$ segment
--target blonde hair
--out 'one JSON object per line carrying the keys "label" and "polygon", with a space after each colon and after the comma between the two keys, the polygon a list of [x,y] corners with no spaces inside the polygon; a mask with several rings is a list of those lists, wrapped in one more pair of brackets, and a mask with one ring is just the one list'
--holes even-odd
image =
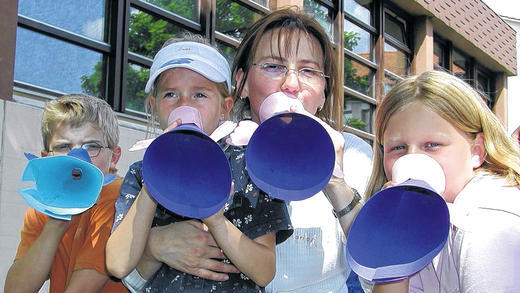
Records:
{"label": "blonde hair", "polygon": [[103,142],[111,149],[118,146],[119,142],[119,131],[117,118],[115,113],[105,100],[83,94],[71,94],[59,97],[47,103],[44,110],[41,129],[43,140],[43,145],[46,151],[49,151],[49,144],[58,127],[65,125],[75,128],[80,127],[88,123],[92,124],[96,128],[101,131],[103,138]]}
{"label": "blonde hair", "polygon": [[[163,132],[159,128],[158,115],[159,111],[158,107],[159,103],[158,102],[160,98],[158,95],[159,85],[162,76],[162,72],[155,80],[150,91],[150,94],[145,101],[145,111],[147,118],[147,123],[146,138],[151,136],[153,137],[161,134]],[[200,43],[206,45],[215,49],[218,51],[220,50],[211,44],[209,40],[198,34],[186,32],[182,36],[181,38],[171,38],[164,42],[161,49],[165,47],[174,43],[181,42],[187,42],[185,41]],[[222,82],[220,83],[216,83],[218,92],[222,98],[231,97],[231,93],[228,89],[226,82]],[[150,106],[150,98],[155,99],[154,107],[152,109]]]}
{"label": "blonde hair", "polygon": [[520,185],[520,153],[506,133],[501,123],[486,105],[477,92],[462,80],[450,74],[438,71],[428,71],[419,75],[406,78],[395,85],[385,97],[377,108],[375,120],[375,130],[374,165],[371,178],[366,193],[367,197],[371,196],[382,188],[387,181],[383,167],[383,136],[389,120],[396,111],[413,102],[419,102],[467,134],[474,140],[477,134],[483,133],[484,139],[484,145],[487,155],[485,161],[476,171],[483,171],[506,178],[508,183],[512,185]]}

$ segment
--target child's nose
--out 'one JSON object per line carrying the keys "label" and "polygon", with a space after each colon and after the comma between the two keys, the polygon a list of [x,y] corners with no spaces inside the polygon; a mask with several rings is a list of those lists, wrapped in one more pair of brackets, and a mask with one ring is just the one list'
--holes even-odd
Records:
{"label": "child's nose", "polygon": [[180,106],[191,106],[191,99],[188,97],[183,95],[183,96],[180,97]]}
{"label": "child's nose", "polygon": [[414,145],[409,145],[407,148],[407,154],[414,154],[421,153],[421,149],[418,147]]}

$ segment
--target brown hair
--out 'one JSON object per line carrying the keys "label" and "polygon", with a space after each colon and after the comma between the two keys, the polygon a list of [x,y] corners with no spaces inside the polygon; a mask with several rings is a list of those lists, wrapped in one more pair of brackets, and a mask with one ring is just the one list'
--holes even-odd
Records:
{"label": "brown hair", "polygon": [[291,50],[290,46],[292,38],[299,38],[300,33],[316,38],[320,45],[323,53],[324,74],[330,77],[326,79],[325,94],[325,103],[323,108],[315,115],[328,122],[331,117],[331,103],[332,89],[334,88],[336,80],[336,69],[333,57],[333,50],[328,36],[319,23],[309,16],[298,10],[291,8],[287,8],[275,11],[266,15],[254,23],[245,34],[236,54],[232,68],[232,74],[234,77],[240,68],[243,72],[243,77],[240,83],[236,85],[233,93],[233,97],[235,101],[233,112],[236,118],[241,119],[249,115],[250,108],[248,99],[240,99],[240,95],[248,76],[257,48],[262,37],[268,32],[278,29],[278,35],[271,35],[272,40],[278,37],[278,42],[280,42],[282,34],[285,37],[286,45],[282,47],[280,43],[278,48],[283,48],[287,53]]}

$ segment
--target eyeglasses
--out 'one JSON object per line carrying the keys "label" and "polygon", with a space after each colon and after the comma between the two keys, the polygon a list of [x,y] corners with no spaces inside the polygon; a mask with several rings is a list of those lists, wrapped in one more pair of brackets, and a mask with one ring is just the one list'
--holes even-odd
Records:
{"label": "eyeglasses", "polygon": [[[98,156],[101,150],[106,148],[110,150],[110,148],[108,147],[103,146],[96,142],[86,142],[88,143],[84,143],[79,147],[87,151],[88,155],[92,158]],[[54,148],[48,151],[56,154],[66,154],[72,150],[73,146],[70,144],[61,144],[54,146]]]}
{"label": "eyeglasses", "polygon": [[271,79],[278,80],[284,79],[289,71],[294,71],[297,75],[299,80],[304,83],[310,85],[318,85],[322,83],[325,78],[329,78],[329,76],[325,75],[324,72],[317,70],[309,68],[294,69],[290,69],[286,66],[282,64],[272,63],[267,62],[262,64],[254,63],[251,65],[255,66],[259,66],[263,73],[270,77]]}

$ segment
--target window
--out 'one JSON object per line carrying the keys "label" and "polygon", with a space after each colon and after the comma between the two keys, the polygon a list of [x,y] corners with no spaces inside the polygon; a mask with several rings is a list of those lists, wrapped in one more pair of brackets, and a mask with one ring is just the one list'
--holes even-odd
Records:
{"label": "window", "polygon": [[351,22],[345,19],[344,24],[344,48],[370,61],[374,61],[374,41],[372,36],[369,31],[366,30],[361,27],[357,26]]}
{"label": "window", "polygon": [[489,70],[480,64],[473,58],[463,53],[461,49],[454,47],[451,42],[443,39],[440,36],[434,35],[434,65],[436,70],[442,70],[450,73],[464,80],[477,91],[486,103],[489,108],[493,108],[496,99],[494,86],[495,82],[493,73]]}
{"label": "window", "polygon": [[[217,48],[222,52],[231,64],[235,54],[235,50],[245,30],[258,18],[268,12],[269,0],[217,0],[212,11],[206,11],[206,0],[136,0],[118,1],[96,0],[75,1],[61,0],[18,0],[19,10],[15,63],[15,85],[57,94],[82,92],[105,99],[118,111],[139,117],[145,117],[144,106],[146,95],[144,88],[154,56],[166,40],[172,37],[180,37],[187,32],[200,34],[213,39]],[[207,17],[212,14],[217,16],[214,25]]]}
{"label": "window", "polygon": [[402,19],[398,17],[393,13],[388,10],[385,13],[385,33],[392,37],[399,42],[404,43],[402,44],[407,44],[407,40],[408,38],[406,30],[406,22]]}
{"label": "window", "polygon": [[102,42],[106,42],[108,37],[108,31],[106,26],[107,20],[107,10],[109,9],[107,1],[102,0],[67,1],[65,0],[18,0],[18,13],[23,16],[42,23],[49,26],[53,26],[70,32]]}
{"label": "window", "polygon": [[346,57],[344,61],[344,85],[349,88],[368,96],[373,96],[373,86],[374,70],[370,67],[366,66],[361,63],[354,60]]}
{"label": "window", "polygon": [[446,48],[445,44],[440,43],[438,40],[434,40],[434,69],[444,71],[449,70],[449,65],[447,61],[447,56],[446,52],[447,48]]}
{"label": "window", "polygon": [[[231,64],[236,53],[236,49],[248,28],[258,19],[280,4],[277,0],[131,0],[119,1],[97,0],[74,1],[61,0],[19,0],[19,10],[15,64],[15,86],[42,90],[58,95],[64,93],[81,92],[100,97],[108,101],[116,111],[140,118],[145,118],[144,108],[146,95],[144,88],[154,56],[166,40],[172,37],[180,37],[186,32],[200,34],[210,39]],[[335,49],[344,54],[342,94],[334,97],[335,113],[342,124],[368,140],[373,139],[371,122],[375,109],[376,101],[382,97],[384,90],[409,72],[411,49],[409,45],[410,20],[407,15],[388,1],[378,0],[302,0],[302,9],[320,23],[333,42]]]}
{"label": "window", "polygon": [[384,58],[385,70],[389,71],[401,77],[406,77],[409,73],[409,58],[408,54],[389,44],[385,42],[384,51]]}
{"label": "window", "polygon": [[364,23],[371,26],[374,24],[373,17],[373,11],[374,9],[372,0],[344,0],[344,11]]}
{"label": "window", "polygon": [[454,75],[460,78],[465,80],[469,78],[468,73],[468,62],[467,58],[464,54],[459,51],[454,49],[452,52],[453,63],[452,67],[452,71]]}
{"label": "window", "polygon": [[409,47],[409,38],[407,28],[409,27],[404,19],[398,16],[394,11],[387,8],[384,13],[385,42],[384,47],[384,69],[400,77],[404,77],[408,75],[410,71],[410,62],[411,50]]}
{"label": "window", "polygon": [[493,85],[490,73],[484,68],[479,66],[477,69],[475,87],[477,91],[485,101],[489,108],[493,108],[494,104],[495,97],[494,90],[494,85]]}
{"label": "window", "polygon": [[[409,16],[403,12],[384,1],[370,0],[343,0],[344,9],[343,30],[344,62],[344,79],[343,124],[361,131],[356,133],[367,139],[373,139],[372,119],[374,115],[376,101],[381,98],[392,85],[403,77],[409,74],[410,68],[410,58],[412,51],[409,47]],[[376,60],[376,50],[383,53],[382,60]],[[376,79],[378,72],[383,72],[384,80]],[[379,39],[383,40],[379,44],[375,41]],[[380,16],[379,20],[376,15]]]}
{"label": "window", "polygon": [[200,0],[142,0],[163,9],[181,16],[196,22],[200,22]]}
{"label": "window", "polygon": [[316,0],[304,0],[303,5],[304,11],[309,15],[315,18],[321,25],[325,31],[329,36],[331,41],[334,42],[333,27],[332,21],[333,17],[333,8],[329,6],[319,2]]}
{"label": "window", "polygon": [[[98,92],[104,92],[105,83],[102,75],[106,70],[104,54],[89,50],[77,45],[69,43],[23,28],[19,28],[17,32],[15,64],[15,80],[24,83],[29,84],[63,93],[81,92],[87,89]],[[96,78],[88,80],[87,76],[92,76],[96,74]]]}
{"label": "window", "polygon": [[244,6],[230,0],[217,0],[217,5],[216,30],[230,37],[241,40],[243,35],[250,26],[254,23],[256,19],[260,18],[261,14],[255,12]]}
{"label": "window", "polygon": [[350,127],[369,133],[373,133],[372,125],[373,117],[375,110],[375,105],[361,100],[353,96],[347,94],[344,99],[344,103],[343,120],[345,126]]}

